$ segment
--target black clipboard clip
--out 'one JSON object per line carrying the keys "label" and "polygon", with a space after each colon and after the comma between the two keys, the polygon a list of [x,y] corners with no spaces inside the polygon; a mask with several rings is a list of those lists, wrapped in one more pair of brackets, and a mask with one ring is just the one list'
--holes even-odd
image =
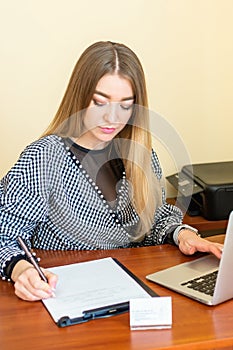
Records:
{"label": "black clipboard clip", "polygon": [[102,318],[105,318],[124,313],[128,311],[129,311],[129,302],[126,302],[113,305],[98,308],[89,310],[83,311],[83,316],[74,318],[69,318],[71,317],[65,316],[61,317],[56,324],[60,327],[64,327],[68,326],[82,323],[87,322],[91,320]]}

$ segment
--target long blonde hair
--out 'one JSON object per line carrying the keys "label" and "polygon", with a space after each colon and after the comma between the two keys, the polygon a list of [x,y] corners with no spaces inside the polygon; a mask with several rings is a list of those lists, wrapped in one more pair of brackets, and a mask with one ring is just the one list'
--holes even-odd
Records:
{"label": "long blonde hair", "polygon": [[120,140],[118,150],[123,161],[126,173],[127,180],[131,183],[133,190],[132,204],[140,218],[140,222],[137,232],[132,239],[137,240],[142,239],[152,226],[155,210],[161,203],[161,194],[159,181],[152,170],[151,161],[152,140],[149,130],[149,120],[148,103],[145,78],[142,66],[136,54],[129,48],[123,44],[106,41],[101,41],[93,44],[86,49],[80,57],[75,66],[65,93],[57,112],[54,118],[49,126],[42,136],[46,136],[52,134],[56,134],[62,136],[77,137],[81,134],[83,126],[83,116],[82,112],[88,107],[93,97],[98,81],[106,74],[112,74],[116,73],[129,81],[131,84],[135,99],[135,107],[128,123],[121,132],[117,135],[117,139]]}

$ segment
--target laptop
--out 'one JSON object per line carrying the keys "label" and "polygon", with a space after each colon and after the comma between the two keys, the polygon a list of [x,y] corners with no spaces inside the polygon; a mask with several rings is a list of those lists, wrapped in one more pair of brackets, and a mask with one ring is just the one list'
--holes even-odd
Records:
{"label": "laptop", "polygon": [[147,275],[146,278],[151,281],[191,298],[208,305],[216,305],[233,298],[233,280],[232,276],[233,266],[233,210],[230,214],[226,232],[222,256],[220,260],[212,254],[208,254],[195,260],[184,263]]}

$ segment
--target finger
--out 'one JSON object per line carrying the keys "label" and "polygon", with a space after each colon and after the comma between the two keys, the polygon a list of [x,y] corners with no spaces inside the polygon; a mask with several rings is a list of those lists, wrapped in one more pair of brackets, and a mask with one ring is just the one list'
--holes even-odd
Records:
{"label": "finger", "polygon": [[58,280],[58,276],[55,274],[50,272],[50,271],[43,269],[43,271],[45,275],[48,280],[48,283],[50,287],[54,290],[56,289],[57,282]]}
{"label": "finger", "polygon": [[38,300],[45,299],[49,298],[51,295],[44,291],[40,289],[31,288],[26,284],[24,285],[17,281],[15,284],[15,294],[22,299],[28,301],[34,301]]}
{"label": "finger", "polygon": [[223,245],[219,243],[215,243],[207,241],[208,240],[203,239],[200,243],[199,250],[202,251],[208,252],[219,255],[222,251],[223,249]]}
{"label": "finger", "polygon": [[41,280],[36,270],[32,267],[33,268],[28,269],[18,277],[17,281],[15,283],[15,287],[16,295],[20,297],[25,300],[38,300],[48,298],[52,296],[52,289],[48,284]]}
{"label": "finger", "polygon": [[188,251],[188,254],[191,255],[192,255],[197,252],[197,251],[196,247],[192,246],[188,246],[190,247],[187,247]]}
{"label": "finger", "polygon": [[182,242],[179,246],[180,251],[184,254],[187,255],[193,255],[197,250],[195,246],[190,244],[187,242],[183,243]]}
{"label": "finger", "polygon": [[36,296],[41,298],[39,299],[44,299],[54,296],[53,289],[48,283],[43,281],[39,276],[33,277],[35,276],[30,276],[28,280],[29,284],[28,285],[29,290]]}
{"label": "finger", "polygon": [[210,248],[210,253],[214,254],[216,257],[220,259],[222,255],[222,253],[223,247],[216,245],[210,245],[209,250]]}
{"label": "finger", "polygon": [[[44,291],[49,293],[51,290],[51,288],[47,282],[43,281],[36,270],[32,267],[31,269],[27,269],[25,272],[25,278],[26,276],[29,283],[28,287],[30,287],[34,289],[40,289]],[[46,270],[43,269],[44,273],[49,275],[46,271]]]}
{"label": "finger", "polygon": [[16,282],[15,285],[15,292],[16,296],[17,296],[21,299],[25,300],[26,301],[37,301],[41,299],[37,296],[31,293],[28,289],[21,285],[16,284],[19,282]]}
{"label": "finger", "polygon": [[212,253],[213,254],[218,258],[220,259],[222,254],[223,245],[218,243],[213,243],[208,241],[204,239],[200,239],[193,242],[192,242],[196,249],[196,251],[204,252],[208,253]]}

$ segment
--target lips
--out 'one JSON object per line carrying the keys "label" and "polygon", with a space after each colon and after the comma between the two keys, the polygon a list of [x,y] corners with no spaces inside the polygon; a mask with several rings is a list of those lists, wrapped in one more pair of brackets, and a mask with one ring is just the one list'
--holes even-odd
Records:
{"label": "lips", "polygon": [[106,134],[110,134],[113,133],[116,129],[111,127],[100,127],[101,131]]}

